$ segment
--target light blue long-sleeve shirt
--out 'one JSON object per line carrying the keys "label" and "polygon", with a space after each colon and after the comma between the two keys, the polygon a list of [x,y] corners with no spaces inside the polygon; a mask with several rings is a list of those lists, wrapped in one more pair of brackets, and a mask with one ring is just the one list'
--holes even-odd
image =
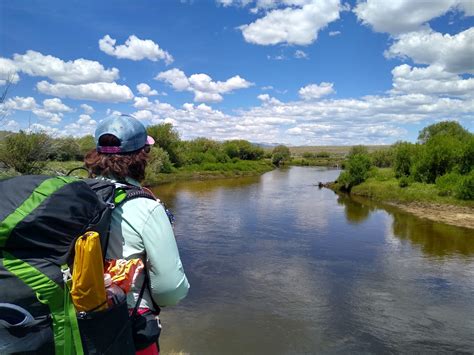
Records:
{"label": "light blue long-sleeve shirt", "polygon": [[[183,269],[172,227],[162,204],[157,201],[145,198],[137,198],[125,202],[115,208],[112,214],[109,242],[106,258],[123,258],[127,259],[140,258],[145,263],[150,282],[151,294],[146,288],[140,307],[153,309],[151,298],[160,306],[174,305],[186,296],[190,287]],[[145,276],[141,273],[135,281],[131,291],[128,295],[127,301],[130,308],[135,306]],[[127,179],[128,183],[139,186],[135,180]]]}

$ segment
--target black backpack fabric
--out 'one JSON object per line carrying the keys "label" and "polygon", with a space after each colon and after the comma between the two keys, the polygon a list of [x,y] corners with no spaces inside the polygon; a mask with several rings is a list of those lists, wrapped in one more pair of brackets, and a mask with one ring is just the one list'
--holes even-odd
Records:
{"label": "black backpack fabric", "polygon": [[[127,305],[88,314],[82,314],[77,321],[69,323],[65,314],[69,295],[63,279],[63,271],[72,265],[75,240],[89,230],[99,232],[104,257],[107,247],[111,214],[114,207],[127,199],[127,194],[133,197],[144,197],[141,188],[128,187],[118,192],[112,182],[105,180],[42,176],[21,176],[0,181],[0,354],[17,353],[42,354],[63,354],[83,352],[87,354],[134,354],[135,350],[130,330]],[[70,328],[78,324],[82,346],[82,350],[71,349]]]}

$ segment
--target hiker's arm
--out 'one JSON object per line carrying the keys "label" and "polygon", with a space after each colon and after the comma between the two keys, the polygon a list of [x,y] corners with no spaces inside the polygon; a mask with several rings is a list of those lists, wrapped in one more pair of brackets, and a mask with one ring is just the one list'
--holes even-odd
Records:
{"label": "hiker's arm", "polygon": [[188,294],[189,284],[183,269],[173,231],[167,215],[164,209],[161,205],[157,205],[151,212],[142,232],[142,236],[147,256],[147,268],[150,277],[151,295],[156,303],[161,306],[175,305]]}

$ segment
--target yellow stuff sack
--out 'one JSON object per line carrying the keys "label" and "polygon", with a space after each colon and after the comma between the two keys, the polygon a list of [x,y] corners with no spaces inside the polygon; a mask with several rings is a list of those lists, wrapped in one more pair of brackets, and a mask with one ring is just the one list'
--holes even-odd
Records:
{"label": "yellow stuff sack", "polygon": [[107,301],[103,275],[104,269],[102,252],[100,242],[99,234],[95,232],[87,232],[76,240],[75,249],[75,254],[73,266],[71,296],[77,312],[84,312],[102,310],[107,308]]}

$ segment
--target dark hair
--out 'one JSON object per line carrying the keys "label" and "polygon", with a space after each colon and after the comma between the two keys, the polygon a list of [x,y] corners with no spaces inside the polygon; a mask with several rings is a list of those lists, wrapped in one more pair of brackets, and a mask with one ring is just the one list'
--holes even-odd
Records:
{"label": "dark hair", "polygon": [[[127,153],[115,154],[100,153],[95,149],[91,150],[85,155],[84,160],[85,166],[93,177],[100,176],[104,176],[114,178],[120,181],[124,181],[127,176],[141,182],[145,176],[145,170],[149,156],[145,148],[145,147],[136,151]],[[99,146],[120,146],[120,140],[112,134],[106,134],[100,137],[99,142]]]}

